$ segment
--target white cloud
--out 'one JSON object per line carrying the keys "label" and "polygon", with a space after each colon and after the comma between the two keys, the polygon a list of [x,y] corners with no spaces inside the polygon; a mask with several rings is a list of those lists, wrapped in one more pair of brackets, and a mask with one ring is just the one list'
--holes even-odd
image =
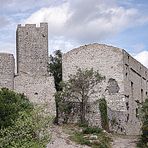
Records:
{"label": "white cloud", "polygon": [[90,0],[84,0],[76,0],[72,1],[68,0],[67,1],[61,4],[61,5],[46,7],[42,8],[34,13],[28,18],[23,21],[23,23],[35,23],[39,24],[41,22],[48,22],[49,24],[49,39],[53,40],[55,38],[61,42],[61,38],[63,38],[63,42],[68,41],[73,41],[81,43],[85,43],[98,42],[113,36],[118,33],[126,29],[135,25],[136,24],[141,24],[141,19],[143,19],[140,15],[137,9],[131,8],[125,8],[118,5],[115,0],[109,1],[111,0]]}
{"label": "white cloud", "polygon": [[[64,4],[63,4],[59,6],[55,7],[43,8],[36,12],[31,15],[28,19],[23,22],[24,24],[29,23],[34,23],[39,24],[41,22],[48,22],[49,24],[49,30],[50,34],[49,35],[55,36],[60,35],[60,33],[64,34],[64,32],[62,32],[66,29],[64,28],[67,21],[70,15],[68,11],[68,4],[66,3]],[[63,31],[61,30],[64,29]]]}
{"label": "white cloud", "polygon": [[38,9],[44,7],[46,7],[50,5],[56,5],[60,4],[63,0],[58,1],[60,0],[21,0],[23,1],[19,0],[0,0],[0,11],[3,10],[5,10],[5,12],[10,12],[14,13],[14,12],[16,13],[17,12],[21,13],[19,12],[23,12],[31,10]]}
{"label": "white cloud", "polygon": [[60,40],[59,38],[56,40],[57,39],[49,40],[49,46],[50,52],[48,53],[52,54],[55,50],[63,50],[61,51],[66,52],[70,50],[68,49],[72,49],[77,46],[78,46],[75,42],[69,41],[67,41],[62,39]]}
{"label": "white cloud", "polygon": [[1,16],[0,17],[0,28],[6,27],[7,26],[9,22],[6,18],[7,17]]}
{"label": "white cloud", "polygon": [[145,66],[148,68],[148,51],[143,51],[134,56],[134,58],[138,60],[140,62]]}
{"label": "white cloud", "polygon": [[[118,0],[72,0],[42,0],[44,1],[36,0],[27,0],[23,1],[17,0],[0,0],[1,5],[0,6],[0,13],[4,8],[8,14],[8,18],[9,24],[6,28],[8,31],[8,27],[14,30],[14,26],[19,23],[35,23],[39,24],[41,22],[48,22],[49,28],[49,46],[50,50],[57,49],[69,50],[75,46],[79,46],[81,44],[85,44],[95,42],[101,42],[105,39],[108,39],[120,32],[132,26],[141,24],[145,21],[142,20],[148,21],[148,19],[144,18],[140,15],[138,10],[128,7],[121,6],[118,2]],[[29,18],[27,16],[30,14]],[[14,39],[14,33],[13,36]]]}

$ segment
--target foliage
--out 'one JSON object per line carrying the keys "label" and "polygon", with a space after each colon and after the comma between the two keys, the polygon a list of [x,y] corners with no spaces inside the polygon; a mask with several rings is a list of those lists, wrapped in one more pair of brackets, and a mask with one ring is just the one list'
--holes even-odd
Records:
{"label": "foliage", "polygon": [[0,90],[0,126],[1,124],[0,131],[0,148],[31,148],[29,147],[42,148],[46,146],[46,145],[49,140],[50,136],[48,129],[50,125],[51,119],[47,113],[45,111],[45,107],[43,107],[33,106],[25,96],[21,94],[18,94],[5,88],[4,88]]}
{"label": "foliage", "polygon": [[148,147],[148,100],[147,98],[143,104],[142,103],[141,113],[142,127],[142,134],[138,143],[138,147],[144,148]]}
{"label": "foliage", "polygon": [[79,132],[75,132],[73,136],[71,137],[71,141],[72,140],[78,143],[78,144],[91,146],[91,144],[89,140],[84,137],[83,133]]}
{"label": "foliage", "polygon": [[[72,137],[71,135],[71,140],[72,140],[78,143],[79,144],[83,145],[87,145],[93,148],[110,148],[111,146],[110,142],[112,141],[112,140],[107,133],[103,132],[102,129],[89,127],[85,127],[85,129],[84,127],[82,131],[79,131],[81,130],[73,132]],[[93,139],[92,136],[93,136],[97,137]]]}
{"label": "foliage", "polygon": [[101,122],[102,128],[106,130],[107,131],[109,131],[109,122],[107,112],[107,103],[105,99],[106,98],[101,98],[103,99],[99,99],[99,108],[101,116]]}
{"label": "foliage", "polygon": [[5,128],[14,124],[17,119],[19,115],[19,112],[22,111],[30,112],[33,108],[33,106],[26,97],[22,94],[18,94],[12,91],[5,88],[2,88],[0,91],[0,129]]}
{"label": "foliage", "polygon": [[19,115],[17,119],[13,125],[6,128],[0,130],[0,148],[4,148],[2,147],[9,148],[31,148],[29,147],[36,148],[43,148],[46,146],[50,139],[50,132],[48,131],[51,124],[51,119],[48,114],[43,114],[43,108],[39,107],[35,107],[31,112],[27,112],[23,111],[19,112]]}
{"label": "foliage", "polygon": [[[62,80],[62,52],[59,50],[57,50],[55,51],[53,57],[51,54],[50,57],[49,70],[52,74],[54,78],[55,86],[57,92],[62,90],[62,88],[60,84],[60,83]],[[55,95],[56,109],[56,117],[54,122],[57,124],[58,124],[59,112],[59,101],[60,101],[58,97],[56,96]]]}
{"label": "foliage", "polygon": [[51,54],[50,56],[49,71],[53,74],[55,83],[55,87],[57,91],[61,91],[62,87],[61,89],[60,83],[62,80],[62,52],[59,50],[57,50],[55,51],[53,57]]}
{"label": "foliage", "polygon": [[[105,79],[106,78],[102,76],[97,72],[99,71],[94,71],[93,69],[87,70],[89,69],[84,70],[78,69],[78,70],[75,75],[71,75],[69,76],[69,80],[66,82],[61,83],[63,90],[56,95],[60,98],[62,106],[63,106],[65,102],[66,105],[64,106],[66,106],[68,102],[79,102],[80,104],[80,122],[81,124],[85,124],[86,120],[85,121],[86,108],[88,101],[88,100],[92,95],[96,93],[96,92],[94,88],[97,84],[103,82],[101,81]],[[69,109],[72,107],[68,108]],[[72,105],[71,103],[70,105]]]}
{"label": "foliage", "polygon": [[82,134],[95,134],[93,133],[97,134],[102,132],[102,129],[101,129],[97,127],[88,127],[84,128],[82,132],[84,133]]}

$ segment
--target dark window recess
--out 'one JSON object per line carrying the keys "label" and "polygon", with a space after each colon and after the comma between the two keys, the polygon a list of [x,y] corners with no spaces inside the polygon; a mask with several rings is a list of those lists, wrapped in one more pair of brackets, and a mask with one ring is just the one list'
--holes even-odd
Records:
{"label": "dark window recess", "polygon": [[38,95],[38,93],[36,92],[33,94]]}
{"label": "dark window recess", "polygon": [[116,80],[112,78],[110,78],[108,82],[108,86],[107,86],[106,90],[108,90],[109,94],[115,94],[119,92],[119,88],[120,89]]}
{"label": "dark window recess", "polygon": [[143,89],[141,89],[141,99],[143,102]]}
{"label": "dark window recess", "polygon": [[138,108],[136,108],[136,116],[137,118],[139,114],[138,113]]}
{"label": "dark window recess", "polygon": [[131,82],[131,92],[133,98],[134,87],[133,86],[133,82]]}
{"label": "dark window recess", "polygon": [[128,56],[128,61],[129,59],[129,54]]}
{"label": "dark window recess", "polygon": [[126,78],[128,74],[129,73],[126,73]]}
{"label": "dark window recess", "polygon": [[126,102],[126,107],[128,111],[129,109],[129,102]]}
{"label": "dark window recess", "polygon": [[136,103],[139,104],[140,104],[139,100],[135,100]]}
{"label": "dark window recess", "polygon": [[45,37],[44,33],[43,35],[42,33],[42,37]]}
{"label": "dark window recess", "polygon": [[129,120],[129,113],[127,116],[127,123]]}

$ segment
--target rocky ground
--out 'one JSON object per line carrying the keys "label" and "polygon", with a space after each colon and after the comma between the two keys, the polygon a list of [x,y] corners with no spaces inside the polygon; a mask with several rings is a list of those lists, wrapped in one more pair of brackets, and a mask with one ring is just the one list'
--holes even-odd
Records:
{"label": "rocky ground", "polygon": [[47,148],[90,148],[87,146],[82,146],[75,143],[70,140],[69,141],[69,137],[68,139],[69,135],[62,131],[64,130],[59,126],[53,126],[52,131],[52,137],[51,141],[47,146]]}
{"label": "rocky ground", "polygon": [[[75,143],[68,139],[69,135],[70,134],[68,134],[64,132],[63,131],[62,127],[58,126],[53,126],[52,131],[52,137],[51,141],[47,146],[47,148],[89,148],[91,147],[79,145]],[[117,135],[113,135],[113,137],[112,148],[136,148],[136,144],[137,138],[136,136],[125,136]]]}
{"label": "rocky ground", "polygon": [[138,137],[136,136],[125,136],[117,135],[113,135],[113,140],[112,147],[115,148],[136,148],[136,143],[138,139]]}

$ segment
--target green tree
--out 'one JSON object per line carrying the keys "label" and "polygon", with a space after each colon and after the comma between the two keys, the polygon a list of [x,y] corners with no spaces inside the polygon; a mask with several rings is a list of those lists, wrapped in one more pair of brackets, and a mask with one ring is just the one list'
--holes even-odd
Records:
{"label": "green tree", "polygon": [[0,148],[44,148],[50,140],[50,136],[49,127],[52,120],[51,119],[48,112],[45,108],[47,108],[47,106],[34,106],[27,98],[27,97],[22,94],[15,93],[14,91],[9,90],[6,88],[2,88],[0,91]]}
{"label": "green tree", "polygon": [[18,116],[20,111],[24,111],[29,112],[33,109],[33,106],[26,97],[22,94],[18,94],[12,91],[7,89],[8,88],[2,88],[0,91],[0,129],[5,128],[12,125],[13,124],[16,119],[17,121]]}
{"label": "green tree", "polygon": [[62,80],[62,52],[60,50],[56,50],[54,53],[54,55],[50,55],[49,72],[50,71],[51,72],[54,78],[55,85],[56,91],[61,91],[62,89],[60,85],[60,83]]}
{"label": "green tree", "polygon": [[144,148],[148,147],[148,99],[146,99],[145,102],[142,103],[141,114],[142,126],[141,131],[142,129],[142,134],[140,140],[138,144],[139,147]]}
{"label": "green tree", "polygon": [[[89,69],[84,70],[78,69],[78,70],[75,75],[71,75],[69,76],[69,80],[67,82],[63,82],[62,85],[63,89],[62,92],[57,94],[61,99],[61,100],[66,102],[66,105],[69,102],[79,102],[80,104],[80,122],[81,124],[85,124],[86,122],[86,117],[85,119],[86,113],[86,108],[89,98],[91,98],[92,95],[96,93],[95,89],[94,88],[97,84],[101,83],[105,78],[105,77],[100,75],[98,72],[99,71],[94,71],[93,69],[87,70]],[[72,105],[71,103],[70,105]],[[70,108],[72,108],[71,106]]]}
{"label": "green tree", "polygon": [[109,132],[109,121],[107,111],[107,103],[105,99],[106,98],[103,98],[99,99],[99,106],[101,117],[101,124],[102,128]]}
{"label": "green tree", "polygon": [[[54,78],[55,86],[57,92],[60,91],[62,91],[62,87],[61,87],[60,83],[62,80],[62,52],[59,50],[58,50],[54,52],[54,55],[50,55],[50,59],[49,68],[50,74],[51,72]],[[58,99],[55,95],[56,109],[56,114],[55,123],[58,124],[59,114],[59,100],[60,102],[59,97]]]}
{"label": "green tree", "polygon": [[50,132],[49,132],[51,125],[52,118],[48,115],[50,114],[45,113],[45,107],[43,106],[35,106],[30,112],[22,111],[19,112],[19,115],[13,125],[6,128],[0,130],[0,148],[45,148],[48,143],[49,143],[50,139]]}

